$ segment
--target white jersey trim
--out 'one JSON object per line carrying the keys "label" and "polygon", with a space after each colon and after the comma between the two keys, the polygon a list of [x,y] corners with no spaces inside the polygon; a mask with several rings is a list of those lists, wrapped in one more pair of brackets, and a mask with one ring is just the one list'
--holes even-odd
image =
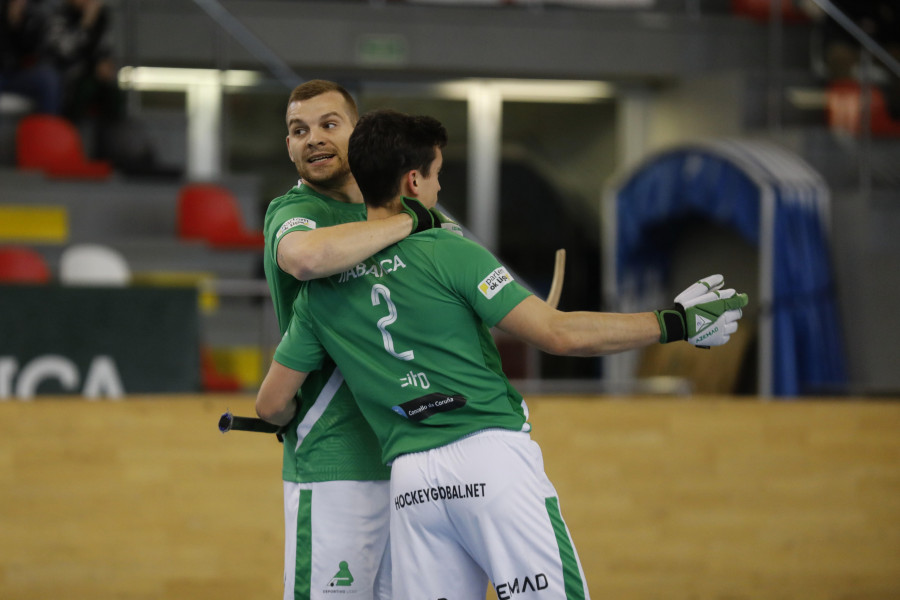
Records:
{"label": "white jersey trim", "polygon": [[295,452],[299,449],[305,438],[316,423],[328,407],[344,380],[343,376],[339,369],[335,368],[332,374],[319,394],[313,405],[305,415],[298,425],[296,430],[297,436],[297,443],[295,447]]}

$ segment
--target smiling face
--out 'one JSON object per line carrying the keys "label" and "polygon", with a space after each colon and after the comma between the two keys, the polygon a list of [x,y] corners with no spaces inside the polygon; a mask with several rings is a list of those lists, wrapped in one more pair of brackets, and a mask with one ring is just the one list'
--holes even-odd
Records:
{"label": "smiling face", "polygon": [[323,191],[340,189],[353,180],[347,157],[348,140],[355,124],[344,98],[339,92],[330,91],[309,99],[289,103],[286,116],[288,134],[286,139],[289,155],[303,181],[312,187]]}

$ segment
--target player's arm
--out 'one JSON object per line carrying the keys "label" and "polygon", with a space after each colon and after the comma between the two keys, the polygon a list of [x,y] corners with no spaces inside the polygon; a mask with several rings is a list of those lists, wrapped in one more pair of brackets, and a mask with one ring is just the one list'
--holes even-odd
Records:
{"label": "player's arm", "polygon": [[747,294],[737,294],[734,289],[722,290],[724,279],[721,275],[712,275],[693,284],[676,297],[672,307],[657,311],[640,313],[560,312],[533,296],[527,297],[507,314],[498,324],[501,329],[549,353],[573,356],[597,356],[641,348],[656,343],[667,343],[684,340],[698,347],[707,347],[725,344],[737,329],[743,308],[748,302]]}
{"label": "player's arm", "polygon": [[387,218],[368,221],[346,223],[317,229],[288,232],[279,242],[277,248],[277,261],[280,268],[300,280],[309,280],[329,276],[349,269],[381,250],[413,233],[436,227],[440,228],[443,223],[453,223],[448,218],[435,210],[430,211],[418,202],[404,199],[402,212]]}
{"label": "player's arm", "polygon": [[370,221],[352,222],[309,230],[288,232],[279,240],[277,248],[277,263],[282,270],[303,281],[329,276],[347,270],[386,247],[408,236],[414,228],[414,221],[408,213],[401,213],[388,218]]}
{"label": "player's arm", "polygon": [[573,356],[599,356],[648,346],[660,341],[660,326],[654,313],[610,313],[579,311],[565,312],[554,309],[545,302],[532,295],[527,297],[507,314],[496,326],[502,330],[550,354]]}
{"label": "player's arm", "polygon": [[273,360],[269,370],[260,387],[255,404],[256,413],[262,419],[268,422],[283,426],[289,423],[296,413],[297,405],[295,400],[297,392],[307,376],[307,372],[300,372],[289,368]]}

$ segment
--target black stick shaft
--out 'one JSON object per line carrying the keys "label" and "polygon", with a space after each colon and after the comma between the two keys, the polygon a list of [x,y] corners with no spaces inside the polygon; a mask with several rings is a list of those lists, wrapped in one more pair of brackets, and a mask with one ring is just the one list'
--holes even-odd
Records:
{"label": "black stick shaft", "polygon": [[218,424],[219,430],[223,433],[233,430],[237,430],[266,433],[275,433],[279,432],[281,428],[277,425],[270,423],[258,418],[234,416],[231,412],[225,412],[220,418]]}

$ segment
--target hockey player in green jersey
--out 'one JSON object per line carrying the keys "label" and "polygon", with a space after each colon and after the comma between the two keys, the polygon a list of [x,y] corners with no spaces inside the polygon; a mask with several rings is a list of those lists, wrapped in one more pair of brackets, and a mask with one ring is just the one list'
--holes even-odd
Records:
{"label": "hockey player in green jersey", "polygon": [[488,581],[529,591],[546,600],[589,597],[581,566],[559,508],[556,492],[544,473],[540,450],[530,438],[527,405],[505,376],[489,330],[493,325],[550,353],[581,356],[602,355],[680,339],[707,346],[726,343],[735,329],[747,296],[723,289],[721,276],[709,277],[688,288],[670,310],[630,314],[558,311],[525,290],[491,254],[473,242],[436,227],[431,207],[436,204],[446,131],[436,120],[380,110],[360,118],[348,145],[351,168],[364,197],[369,221],[405,213],[414,215],[418,231],[343,272],[310,283],[299,294],[291,323],[257,397],[257,413],[277,425],[295,418],[295,390],[330,356],[339,366],[380,443],[384,462],[391,465],[391,546],[394,598],[483,599]]}
{"label": "hockey player in green jersey", "polygon": [[[379,445],[332,361],[324,361],[320,368],[310,373],[301,390],[302,402],[292,421],[283,428],[283,471],[285,534],[284,600],[303,600],[326,597],[340,565],[345,563],[354,577],[350,586],[356,600],[390,600],[390,585],[388,468],[381,462]],[[281,333],[286,332],[295,298],[306,281],[344,271],[382,248],[409,235],[416,225],[407,213],[368,222],[362,196],[349,169],[346,146],[358,116],[357,105],[347,90],[332,81],[312,80],[295,87],[289,98],[286,113],[288,154],[300,177],[297,186],[269,204],[264,223],[265,242],[264,267]]]}

